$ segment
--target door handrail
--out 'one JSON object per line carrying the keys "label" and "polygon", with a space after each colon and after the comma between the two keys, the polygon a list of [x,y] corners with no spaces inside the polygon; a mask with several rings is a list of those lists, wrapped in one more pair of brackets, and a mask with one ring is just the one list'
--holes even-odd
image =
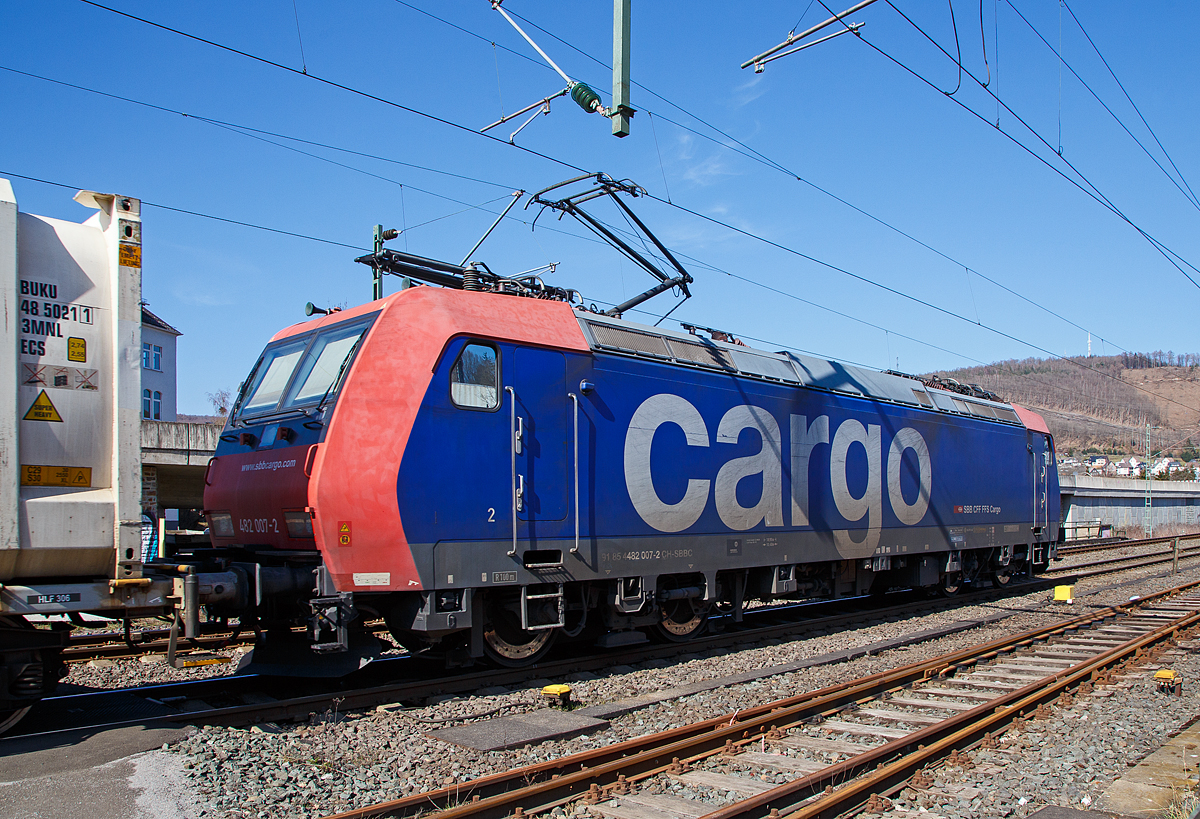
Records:
{"label": "door handrail", "polygon": [[508,554],[509,558],[517,554],[517,531],[518,527],[517,512],[517,460],[516,397],[514,388],[510,386],[505,386],[505,391],[509,393],[511,399],[510,404],[510,441],[511,463],[511,501],[512,523],[512,545]]}
{"label": "door handrail", "polygon": [[579,422],[578,418],[579,404],[578,396],[574,393],[567,393],[573,404],[573,477],[574,499],[574,545],[570,550],[572,554],[578,554],[580,546],[580,522],[579,499]]}

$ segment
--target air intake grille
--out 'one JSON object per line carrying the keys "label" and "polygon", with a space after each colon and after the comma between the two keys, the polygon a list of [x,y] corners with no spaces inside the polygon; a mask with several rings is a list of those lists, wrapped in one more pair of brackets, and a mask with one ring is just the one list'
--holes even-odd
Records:
{"label": "air intake grille", "polygon": [[648,354],[665,358],[671,356],[662,337],[632,331],[604,324],[588,322],[588,326],[599,345]]}
{"label": "air intake grille", "polygon": [[677,339],[670,339],[669,344],[672,354],[678,359],[691,361],[703,365],[733,371],[737,370],[730,356],[722,349],[701,344],[697,344],[681,341]]}

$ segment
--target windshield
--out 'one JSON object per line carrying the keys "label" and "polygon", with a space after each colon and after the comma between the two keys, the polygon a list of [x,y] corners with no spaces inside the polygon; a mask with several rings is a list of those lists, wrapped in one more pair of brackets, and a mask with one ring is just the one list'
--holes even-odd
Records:
{"label": "windshield", "polygon": [[320,334],[314,339],[298,371],[284,406],[292,406],[323,397],[331,389],[342,370],[342,366],[365,331],[365,326],[359,325]]}
{"label": "windshield", "polygon": [[258,368],[258,373],[241,408],[242,414],[275,408],[306,345],[306,341],[299,341],[266,352],[262,361]]}
{"label": "windshield", "polygon": [[336,389],[361,339],[372,321],[366,320],[332,327],[321,332],[285,342],[279,346],[267,349],[255,370],[237,415],[241,417],[294,408],[320,402]]}

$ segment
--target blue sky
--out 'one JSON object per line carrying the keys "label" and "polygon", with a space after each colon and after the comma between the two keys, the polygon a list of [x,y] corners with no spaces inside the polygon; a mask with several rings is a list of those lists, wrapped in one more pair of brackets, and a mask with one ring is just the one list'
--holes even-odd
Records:
{"label": "blue sky", "polygon": [[[616,140],[606,121],[561,99],[516,137],[517,144],[565,164],[504,144],[521,117],[491,141],[470,131],[562,88],[563,82],[484,0],[374,0],[334,4],[295,0],[153,4],[110,0],[114,8],[310,74],[277,68],[74,0],[9,3],[0,30],[0,171],[144,199],[144,296],[155,312],[180,329],[179,411],[211,412],[206,392],[236,388],[271,333],[303,317],[303,304],[358,304],[370,298],[370,271],[351,259],[370,244],[373,224],[407,229],[390,247],[457,262],[493,220],[512,189],[537,190],[587,169],[634,180],[650,193],[633,207],[690,268],[694,297],[669,318],[726,329],[768,349],[792,348],[874,367],[920,372],[1033,355],[1086,353],[1088,333],[998,288],[989,278],[1093,332],[1093,350],[1196,350],[1197,289],[1131,226],[1052,170],[1076,178],[1067,160],[1126,218],[1200,268],[1200,212],[1068,71],[1057,58],[1017,14],[1017,9],[1057,48],[1061,31],[1062,55],[1168,170],[1172,168],[1066,9],[1045,0],[982,0],[986,68],[977,3],[953,4],[962,63],[1013,110],[997,113],[998,103],[967,76],[952,99],[959,69],[912,25],[957,54],[948,4],[882,1],[851,16],[871,45],[848,35],[772,63],[759,75],[739,64],[828,15],[819,2],[766,2],[744,5],[633,1],[633,134]],[[1134,4],[1077,0],[1070,5],[1188,182],[1200,189],[1200,75],[1193,53],[1200,10],[1188,3]],[[652,281],[573,224],[543,216],[534,232],[519,207],[474,256],[505,275],[557,261],[549,282],[581,290],[589,302],[619,302]],[[507,0],[505,8],[566,41],[526,28],[567,73],[610,96],[611,4]],[[22,211],[79,221],[89,216],[68,190],[10,176]],[[466,127],[457,128],[327,84],[322,78]],[[189,215],[156,204],[327,240],[315,241]],[[15,70],[166,108],[159,110],[18,74]],[[934,249],[930,250],[813,187],[818,186]],[[959,319],[848,275],[835,267],[956,314]],[[661,315],[675,304],[664,294],[645,306]],[[296,139],[369,154],[370,158],[301,143]],[[1005,131],[1047,161],[1049,168],[1007,137]]]}

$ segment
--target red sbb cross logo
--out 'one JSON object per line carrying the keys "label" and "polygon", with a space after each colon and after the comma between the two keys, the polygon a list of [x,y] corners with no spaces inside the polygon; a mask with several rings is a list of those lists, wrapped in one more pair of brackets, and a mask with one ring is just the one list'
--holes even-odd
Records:
{"label": "red sbb cross logo", "polygon": [[351,521],[339,521],[338,526],[338,542],[339,546],[351,546]]}

